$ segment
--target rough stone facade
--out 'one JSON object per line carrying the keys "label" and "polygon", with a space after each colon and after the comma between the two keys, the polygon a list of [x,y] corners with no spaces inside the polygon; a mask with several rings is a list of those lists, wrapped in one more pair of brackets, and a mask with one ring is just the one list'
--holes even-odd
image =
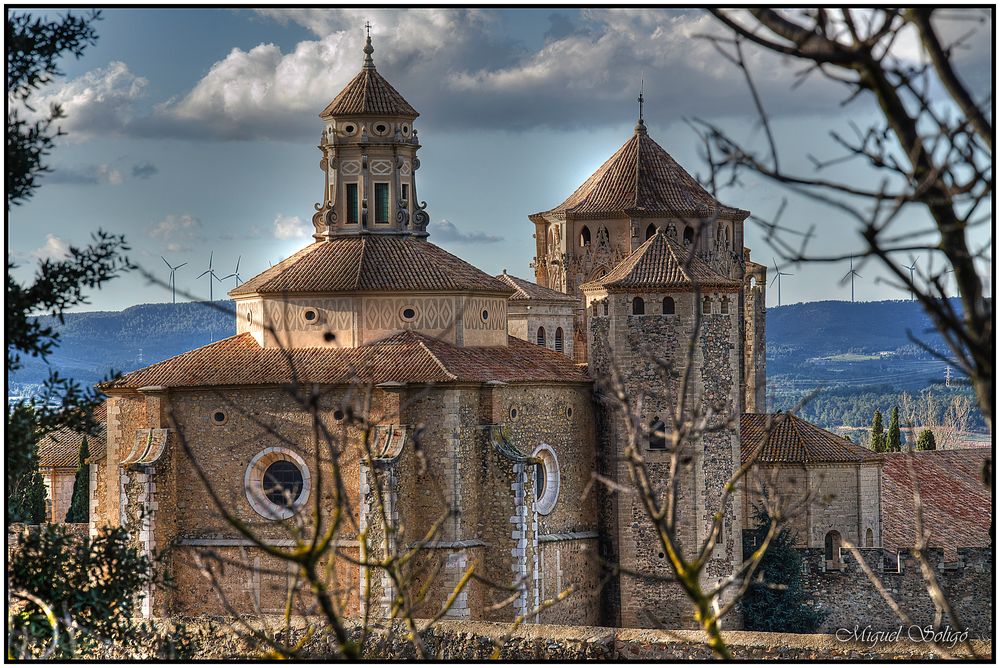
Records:
{"label": "rough stone facade", "polygon": [[[872,584],[852,555],[844,549],[839,557],[840,566],[831,569],[822,549],[801,548],[804,564],[803,587],[809,597],[808,604],[827,615],[819,632],[833,633],[842,628],[869,627],[877,631],[894,631],[902,624]],[[947,599],[952,606],[963,628],[968,629],[971,638],[987,639],[993,636],[993,571],[994,557],[992,548],[958,548],[956,561],[948,561],[942,549],[928,548],[925,554]],[[935,609],[917,559],[908,551],[897,552],[876,548],[858,550],[869,568],[917,627],[933,626]],[[946,616],[942,622],[954,629],[952,622]]]}

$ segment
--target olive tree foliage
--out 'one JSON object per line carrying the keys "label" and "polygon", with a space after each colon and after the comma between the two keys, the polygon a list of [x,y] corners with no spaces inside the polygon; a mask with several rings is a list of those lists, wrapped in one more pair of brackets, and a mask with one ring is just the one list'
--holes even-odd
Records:
{"label": "olive tree foliage", "polygon": [[[34,196],[40,186],[39,177],[50,169],[45,161],[62,132],[56,122],[65,115],[57,105],[38,119],[31,105],[33,93],[59,75],[58,60],[67,53],[78,57],[97,40],[93,25],[100,17],[96,12],[81,17],[69,14],[55,21],[9,12],[6,25],[8,102],[5,162],[8,218],[16,225],[16,217],[11,217],[12,209]],[[7,340],[7,373],[20,370],[24,356],[46,359],[60,340],[54,327],[35,318],[47,314],[61,318],[67,309],[87,303],[86,291],[98,288],[132,266],[123,254],[129,250],[123,236],[97,231],[88,246],[70,246],[65,258],[40,260],[32,281],[22,284],[13,274],[17,266],[8,255],[6,280],[5,329]],[[7,405],[6,478],[8,486],[36,466],[32,445],[46,434],[63,427],[91,434],[97,433],[92,411],[101,395],[50,369],[49,377],[32,397]]]}
{"label": "olive tree foliage", "polygon": [[[995,359],[992,299],[985,297],[986,267],[991,262],[992,240],[977,248],[970,232],[991,224],[993,173],[992,90],[974,91],[961,78],[956,57],[974,31],[989,29],[991,10],[955,10],[945,7],[922,6],[911,8],[773,10],[761,7],[744,10],[711,9],[723,34],[704,35],[743,73],[765,137],[760,145],[742,142],[712,123],[699,122],[713,176],[725,185],[737,184],[743,174],[755,174],[856,220],[859,248],[843,255],[814,251],[812,230],[796,230],[780,220],[783,207],[769,220],[757,215],[752,220],[766,228],[768,241],[786,263],[840,262],[856,256],[878,264],[890,273],[892,285],[913,293],[947,345],[953,363],[970,378],[986,423],[992,433]],[[777,55],[795,72],[796,85],[812,77],[845,93],[843,105],[871,102],[879,118],[865,128],[852,124],[853,136],[831,129],[830,136],[843,153],[819,158],[811,156],[813,171],[788,169],[790,162],[771,126],[766,103],[758,93],[745,54],[750,48]],[[862,165],[880,178],[867,186],[826,176],[830,167],[844,163]],[[967,27],[961,38],[947,43],[942,36],[943,22],[957,22]],[[917,210],[928,216],[932,224],[918,230],[903,228]],[[900,44],[911,39],[920,53],[916,59],[902,56]],[[934,263],[910,272],[916,254],[927,254]],[[959,308],[947,295],[951,273],[957,285]]]}

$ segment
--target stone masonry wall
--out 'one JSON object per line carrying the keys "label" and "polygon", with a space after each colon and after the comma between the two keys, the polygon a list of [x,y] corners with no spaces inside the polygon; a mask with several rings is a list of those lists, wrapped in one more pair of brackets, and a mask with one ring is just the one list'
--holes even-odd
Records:
{"label": "stone masonry wall", "polygon": [[[833,633],[842,628],[869,627],[875,630],[896,630],[901,623],[848,551],[841,550],[842,570],[827,570],[822,548],[800,549],[804,562],[803,588],[809,595],[808,604],[828,615],[819,631]],[[946,562],[943,549],[929,548],[927,557],[947,598],[972,638],[990,638],[993,632],[993,548],[958,548],[958,562]],[[876,548],[860,550],[862,558],[917,626],[923,627],[933,622],[934,608],[918,563],[907,550],[898,554],[892,551]],[[954,628],[946,617],[944,622]]]}

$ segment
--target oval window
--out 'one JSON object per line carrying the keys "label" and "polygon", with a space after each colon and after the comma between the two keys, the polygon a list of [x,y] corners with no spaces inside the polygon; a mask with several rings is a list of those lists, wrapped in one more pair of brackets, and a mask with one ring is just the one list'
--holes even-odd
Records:
{"label": "oval window", "polygon": [[280,520],[292,517],[307,501],[311,490],[311,475],[303,458],[288,448],[278,447],[268,447],[256,455],[247,467],[244,479],[244,487],[247,499],[253,509],[263,517],[273,520]]}
{"label": "oval window", "polygon": [[481,313],[481,317],[484,322],[487,322],[489,319],[489,314],[488,310],[484,309]]}
{"label": "oval window", "polygon": [[542,444],[531,454],[537,461],[534,472],[535,494],[535,510],[542,515],[547,515],[553,511],[558,500],[560,484],[559,465],[554,451],[548,444]]}
{"label": "oval window", "polygon": [[511,407],[509,410],[509,416],[511,420],[516,420],[518,416],[518,409],[515,407]]}
{"label": "oval window", "polygon": [[212,413],[212,420],[214,424],[219,425],[225,424],[227,420],[226,414],[223,411],[219,410]]}
{"label": "oval window", "polygon": [[376,133],[383,134],[385,133],[387,128],[385,124],[379,124],[375,126]]}
{"label": "oval window", "polygon": [[416,319],[417,314],[415,308],[411,307],[406,307],[401,310],[400,314],[401,318],[405,321],[410,322]]}
{"label": "oval window", "polygon": [[344,126],[344,132],[349,135],[349,134],[353,134],[355,130],[355,126],[349,124]]}
{"label": "oval window", "polygon": [[346,416],[345,412],[341,409],[336,409],[333,414],[334,419],[338,422],[344,420],[345,416]]}
{"label": "oval window", "polygon": [[252,310],[248,309],[246,312],[246,319],[247,323],[252,324],[253,319],[252,318]]}
{"label": "oval window", "polygon": [[303,317],[306,321],[311,323],[317,321],[318,315],[316,311],[311,309],[307,309],[303,314]]}

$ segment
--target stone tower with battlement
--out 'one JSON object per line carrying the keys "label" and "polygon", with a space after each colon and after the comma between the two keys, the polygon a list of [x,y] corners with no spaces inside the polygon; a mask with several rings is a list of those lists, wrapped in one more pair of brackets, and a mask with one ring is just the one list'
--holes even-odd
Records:
{"label": "stone tower with battlement", "polygon": [[[587,306],[589,369],[598,389],[598,434],[603,472],[621,489],[634,489],[627,459],[633,444],[644,460],[651,484],[661,494],[677,476],[676,538],[686,556],[691,559],[710,531],[713,513],[720,508],[723,488],[739,464],[739,356],[738,299],[741,283],[723,276],[659,229],[609,273],[581,286]],[[691,624],[691,605],[677,584],[627,575],[636,572],[669,580],[673,572],[663,546],[637,493],[609,493],[605,511],[605,557],[623,569],[605,595],[605,603],[614,616],[608,623],[625,626],[682,628]],[[733,573],[742,559],[740,508],[732,500],[725,505],[722,534],[705,571],[706,586]],[[672,474],[671,417],[675,412],[692,343],[686,395],[688,406],[699,404],[709,410],[711,430],[683,442],[679,468]],[[629,438],[625,420],[633,418],[621,412],[603,381],[617,374],[644,430],[636,442]],[[657,362],[671,370],[662,373]]]}

